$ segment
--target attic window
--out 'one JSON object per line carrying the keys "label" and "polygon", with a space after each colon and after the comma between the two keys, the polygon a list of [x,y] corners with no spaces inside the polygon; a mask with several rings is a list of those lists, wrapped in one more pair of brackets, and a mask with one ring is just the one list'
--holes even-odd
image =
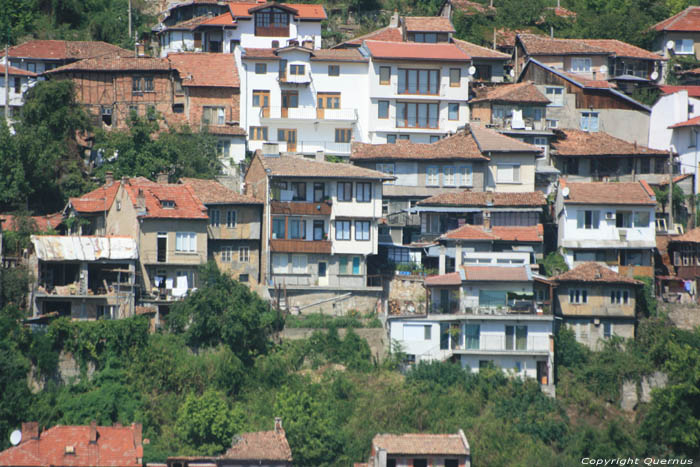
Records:
{"label": "attic window", "polygon": [[71,445],[66,445],[65,448],[65,454],[75,454],[75,446]]}
{"label": "attic window", "polygon": [[111,126],[112,124],[112,118],[113,108],[110,106],[102,106],[101,109],[101,118],[104,125]]}
{"label": "attic window", "polygon": [[172,200],[161,200],[161,207],[163,208],[170,209],[174,209],[175,207],[175,202]]}

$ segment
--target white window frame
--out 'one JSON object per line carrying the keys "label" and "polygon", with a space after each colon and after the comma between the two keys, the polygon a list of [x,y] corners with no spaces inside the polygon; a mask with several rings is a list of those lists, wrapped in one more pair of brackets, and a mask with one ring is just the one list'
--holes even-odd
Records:
{"label": "white window frame", "polygon": [[456,186],[457,184],[456,177],[457,179],[456,171],[454,166],[444,166],[443,169],[443,186]]}
{"label": "white window frame", "polygon": [[278,274],[288,274],[290,265],[289,259],[289,255],[286,253],[272,253],[272,265],[273,273]]}
{"label": "white window frame", "polygon": [[371,238],[371,221],[363,221],[355,220],[355,241],[369,241]]}
{"label": "white window frame", "polygon": [[522,183],[520,175],[521,169],[521,164],[496,164],[496,168],[497,174],[496,179],[498,184],[499,183],[518,184]]}
{"label": "white window frame", "polygon": [[570,72],[590,72],[592,64],[591,58],[587,57],[572,57],[571,60],[571,65]]}
{"label": "white window frame", "polygon": [[237,211],[235,210],[228,210],[226,214],[226,226],[229,228],[233,228],[236,226],[237,222]]}
{"label": "white window frame", "polygon": [[307,274],[308,262],[307,255],[303,254],[293,254],[291,264],[293,274]]}
{"label": "white window frame", "polygon": [[458,182],[459,186],[473,186],[473,168],[471,164],[460,166],[457,168],[457,172]]}
{"label": "white window frame", "polygon": [[238,251],[239,259],[238,257],[239,262],[249,262],[250,260],[250,251],[249,247],[245,246],[241,246]]}
{"label": "white window frame", "polygon": [[694,43],[693,39],[679,39],[675,41],[674,52],[676,54],[694,54]]}
{"label": "white window frame", "polygon": [[[351,240],[351,228],[352,222],[349,220],[337,220],[334,222],[335,226],[335,240],[340,241],[347,241]],[[339,230],[339,226],[341,227]]]}
{"label": "white window frame", "polygon": [[175,251],[179,253],[196,253],[197,249],[196,242],[196,232],[176,232],[176,244]]}
{"label": "white window frame", "polygon": [[426,186],[440,186],[440,172],[439,167],[433,166],[426,168]]}
{"label": "white window frame", "polygon": [[586,111],[582,112],[581,111],[580,129],[584,131],[593,132],[598,132],[600,123],[599,119],[600,117],[599,112],[595,111]]}
{"label": "white window frame", "polygon": [[221,248],[221,258],[222,262],[224,262],[228,263],[232,262],[233,250],[234,249],[230,246],[225,246]]}
{"label": "white window frame", "polygon": [[220,226],[220,222],[221,212],[219,209],[212,209],[209,216],[210,220],[210,225],[214,227],[218,227]]}
{"label": "white window frame", "polygon": [[569,304],[588,304],[588,289],[577,289],[571,288],[568,290],[569,294]]}
{"label": "white window frame", "polygon": [[546,86],[545,89],[545,96],[551,101],[547,106],[554,107],[559,107],[564,105],[564,88],[556,86]]}

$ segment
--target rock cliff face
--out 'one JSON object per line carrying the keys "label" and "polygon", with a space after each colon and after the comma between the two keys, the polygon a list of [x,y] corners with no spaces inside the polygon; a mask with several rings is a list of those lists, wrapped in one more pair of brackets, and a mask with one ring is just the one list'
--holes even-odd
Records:
{"label": "rock cliff face", "polygon": [[663,388],[667,385],[668,377],[665,373],[657,372],[643,377],[640,384],[635,381],[628,380],[623,383],[620,405],[621,409],[628,411],[634,411],[639,403],[647,403],[651,402],[652,394],[652,390],[656,388]]}

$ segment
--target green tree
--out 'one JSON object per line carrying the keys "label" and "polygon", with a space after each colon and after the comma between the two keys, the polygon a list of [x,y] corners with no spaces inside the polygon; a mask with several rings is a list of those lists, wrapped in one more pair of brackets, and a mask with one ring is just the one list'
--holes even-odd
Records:
{"label": "green tree", "polygon": [[232,437],[240,428],[242,414],[230,407],[223,393],[212,390],[207,390],[200,396],[190,393],[178,411],[176,426],[175,430],[178,438],[182,443],[181,454],[190,455],[203,455],[210,456],[219,454],[232,445]]}
{"label": "green tree", "polygon": [[26,194],[30,189],[25,171],[25,168],[17,146],[17,139],[11,135],[3,117],[0,122],[0,203],[5,209],[10,208],[17,208],[22,206],[22,202],[26,200]]}

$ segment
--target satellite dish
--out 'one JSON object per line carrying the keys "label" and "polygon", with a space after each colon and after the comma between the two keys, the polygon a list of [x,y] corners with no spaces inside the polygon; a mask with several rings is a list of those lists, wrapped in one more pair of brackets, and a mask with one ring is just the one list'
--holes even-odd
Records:
{"label": "satellite dish", "polygon": [[673,50],[675,47],[675,42],[672,40],[668,40],[666,44],[666,48],[669,50]]}
{"label": "satellite dish", "polygon": [[568,198],[570,191],[570,190],[568,187],[564,187],[562,190],[562,194],[564,198]]}
{"label": "satellite dish", "polygon": [[515,73],[514,69],[511,69],[509,73],[510,77],[513,78],[515,77]]}
{"label": "satellite dish", "polygon": [[656,71],[654,71],[651,75],[651,79],[652,81],[656,81],[659,77],[659,73]]}
{"label": "satellite dish", "polygon": [[607,74],[608,68],[606,65],[602,65],[600,68],[600,72],[605,74],[606,72]]}
{"label": "satellite dish", "polygon": [[472,66],[470,66],[468,70],[469,74],[473,76],[476,72],[476,67]]}
{"label": "satellite dish", "polygon": [[10,437],[10,441],[13,446],[15,446],[19,444],[22,438],[22,434],[20,430],[15,430],[11,433]]}

